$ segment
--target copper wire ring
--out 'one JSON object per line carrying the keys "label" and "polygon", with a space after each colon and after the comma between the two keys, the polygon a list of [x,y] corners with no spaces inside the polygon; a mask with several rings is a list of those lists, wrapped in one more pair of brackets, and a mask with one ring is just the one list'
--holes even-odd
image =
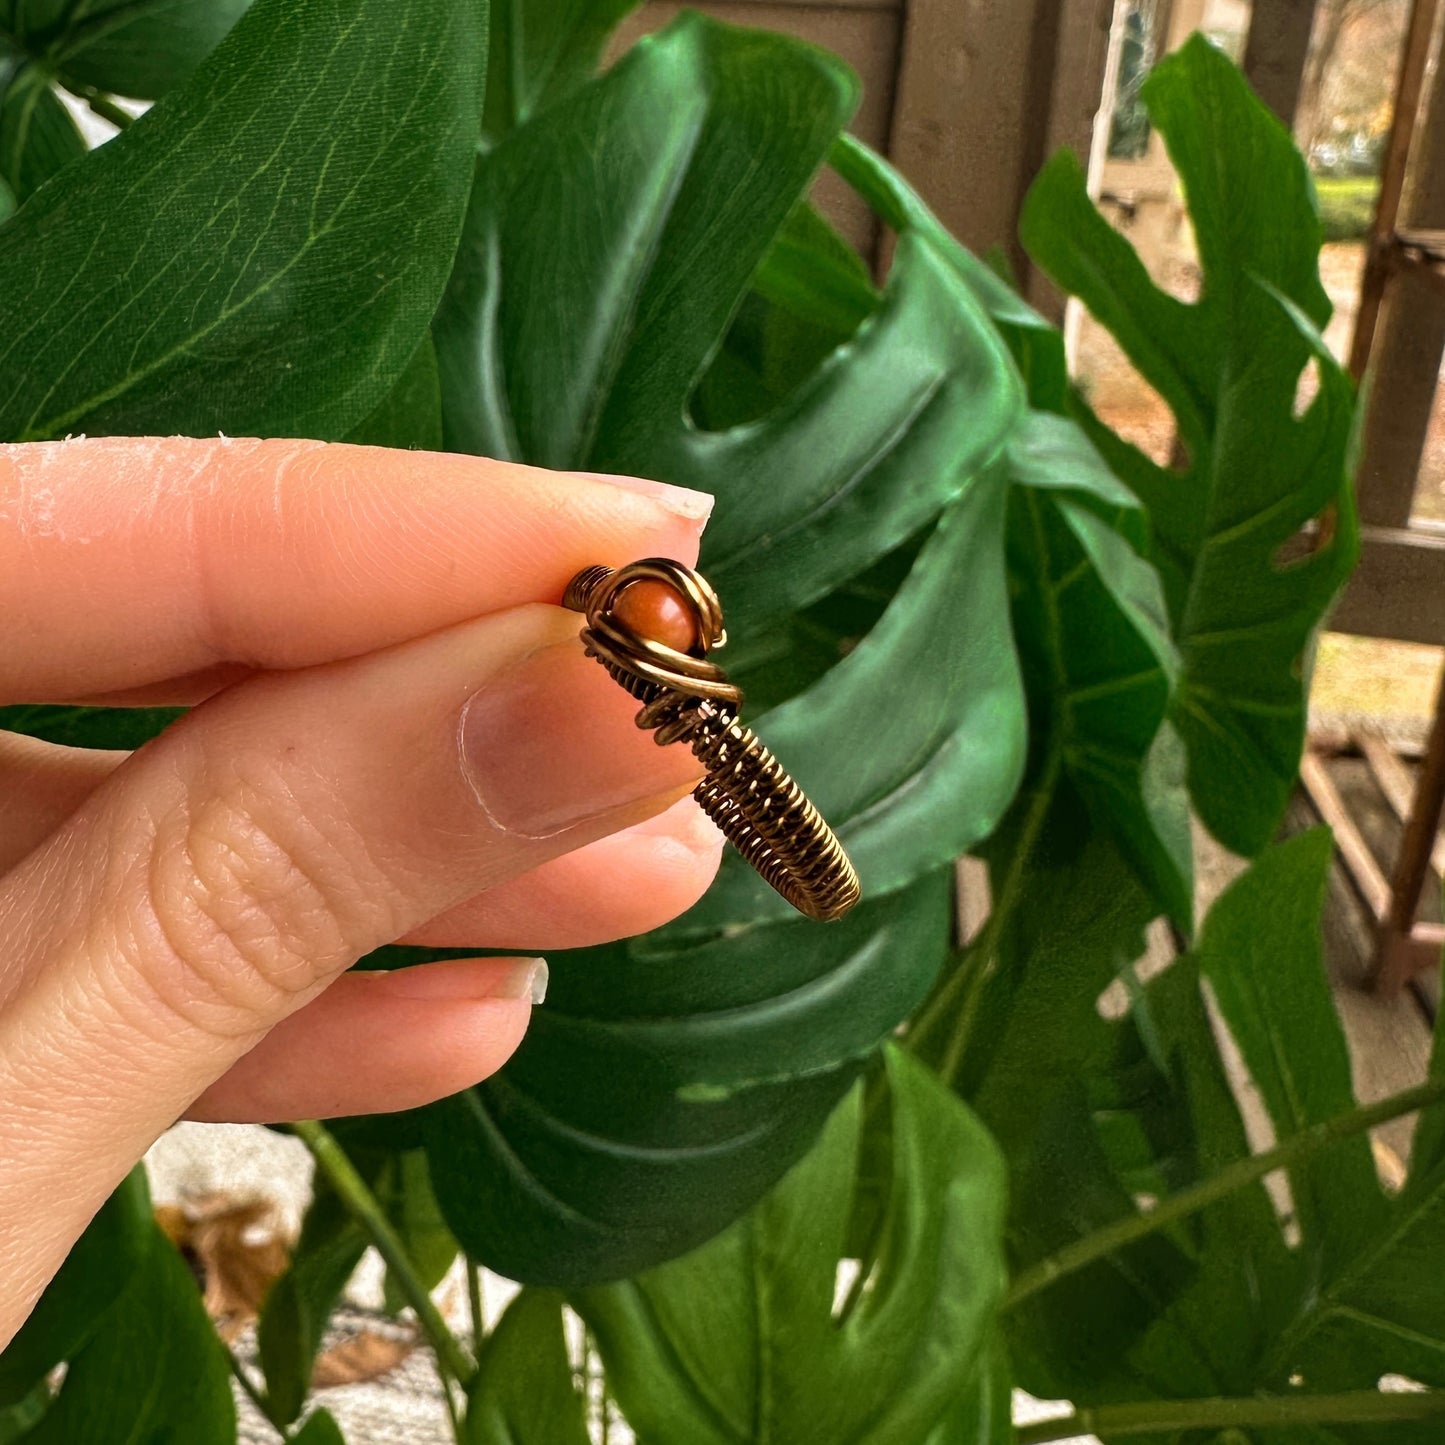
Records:
{"label": "copper wire ring", "polygon": [[[720,603],[711,586],[696,571],[668,558],[647,558],[619,569],[594,564],[575,575],[564,592],[564,606],[587,615],[580,637],[587,649],[642,706],[637,716],[638,727],[655,730],[658,744],[685,742],[708,771],[692,795],[727,838],[768,883],[799,911],[820,922],[839,918],[859,900],[859,879],[840,842],[820,814],[756,735],[737,718],[743,695],[706,653],[726,642]],[[674,591],[693,619],[697,646],[685,653],[635,631],[616,615],[612,605],[624,588],[643,579],[661,583]]]}

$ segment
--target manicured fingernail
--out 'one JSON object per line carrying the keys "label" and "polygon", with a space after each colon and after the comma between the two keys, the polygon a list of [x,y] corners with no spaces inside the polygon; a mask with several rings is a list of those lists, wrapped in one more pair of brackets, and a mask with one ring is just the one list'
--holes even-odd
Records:
{"label": "manicured fingernail", "polygon": [[476,1001],[482,999],[514,999],[529,998],[534,1005],[542,1003],[546,995],[549,973],[545,959],[538,957],[520,957],[511,959],[448,961],[418,965],[375,976],[393,996],[421,1001],[448,1002]]}
{"label": "manicured fingernail", "polygon": [[707,493],[650,479],[619,475],[584,472],[576,475],[652,497],[665,507],[690,520],[707,520],[714,506],[714,497]]}
{"label": "manicured fingernail", "polygon": [[[460,733],[461,761],[469,784],[491,823],[503,832],[533,839],[546,838],[662,795],[674,794],[701,775],[701,769],[685,745],[657,746],[653,734],[637,729],[634,719],[639,706],[574,639],[537,650],[496,675],[464,705]],[[620,818],[619,827],[636,820],[635,816]]]}

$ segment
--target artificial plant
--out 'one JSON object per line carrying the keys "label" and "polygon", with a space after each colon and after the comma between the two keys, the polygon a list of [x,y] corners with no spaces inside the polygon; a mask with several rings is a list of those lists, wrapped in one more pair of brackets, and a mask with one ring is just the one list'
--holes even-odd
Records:
{"label": "artificial plant", "polygon": [[[1204,271],[1198,303],[1170,299],[1093,207],[1071,156],[1049,162],[1027,201],[1022,238],[1039,265],[1092,309],[1176,414],[1183,464],[1160,467],[1107,429],[1068,382],[1061,336],[946,232],[886,162],[846,135],[858,85],[838,59],[793,40],[685,14],[598,74],[600,53],[630,0],[432,0],[307,3],[0,2],[0,179],[14,212],[0,227],[0,436],[25,441],[84,431],[306,435],[658,476],[717,496],[700,563],[721,594],[753,723],[838,829],[860,869],[865,900],[839,925],[799,921],[734,857],[696,908],[647,937],[551,957],[552,991],[515,1060],[485,1085],[410,1114],[292,1126],[316,1156],[318,1188],[292,1262],[262,1308],[259,1380],[226,1356],[150,1215],[140,1172],[106,1206],[0,1363],[0,1440],[233,1440],[232,1369],[283,1439],[321,1445],[341,1435],[308,1393],[313,1358],[334,1302],[368,1244],[434,1344],[461,1441],[583,1442],[597,1412],[578,1392],[562,1311],[581,1315],[613,1401],[644,1442],[1005,1442],[1013,1385],[1076,1402],[1077,1416],[1018,1434],[1268,1443],[1432,1439],[1445,1410],[1445,1304],[1428,1265],[1445,1243],[1445,1114],[1425,1114],[1407,1187],[1391,1199],[1375,1179],[1365,1129],[1445,1097],[1445,1048],[1428,1085],[1361,1110],[1317,955],[1326,837],[1272,845],[1298,768],[1309,641],[1354,561],[1350,383],[1320,341],[1319,226],[1303,161],[1224,56],[1199,39],[1157,69],[1145,97],[1182,178]],[[492,1333],[452,1334],[427,1293],[459,1252],[527,1286]],[[897,238],[881,283],[807,199],[830,164]],[[20,708],[2,721],[61,741],[129,746],[170,714]],[[1189,816],[1255,863],[1195,931]],[[1250,1154],[1206,997],[1239,1045],[1280,1141],[1270,1155]],[[969,851],[989,864],[993,912],[966,946],[955,936],[953,860]],[[1163,917],[1192,948],[1148,984],[1133,974],[1145,926]],[[56,87],[125,125],[114,141],[84,154]],[[1261,1181],[1285,1169],[1294,1215],[1283,1221]],[[436,952],[388,948],[364,966],[405,967]],[[133,125],[113,96],[162,98]],[[1400,1395],[1374,1388],[1391,1371],[1431,1388]],[[1106,1018],[1097,1001],[1122,979],[1130,1006]]]}

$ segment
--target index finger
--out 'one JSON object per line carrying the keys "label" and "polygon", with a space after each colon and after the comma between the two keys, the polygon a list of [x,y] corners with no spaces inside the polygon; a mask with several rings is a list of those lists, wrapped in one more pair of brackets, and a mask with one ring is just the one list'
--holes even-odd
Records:
{"label": "index finger", "polygon": [[154,438],[81,439],[0,446],[0,615],[7,619],[6,647],[0,653],[0,702],[46,702],[126,692],[220,667],[290,669],[368,652],[491,611],[533,601],[558,601],[569,577],[593,561],[619,565],[643,555],[669,555],[691,564],[712,499],[704,494],[650,481],[553,472],[481,458],[294,440]]}

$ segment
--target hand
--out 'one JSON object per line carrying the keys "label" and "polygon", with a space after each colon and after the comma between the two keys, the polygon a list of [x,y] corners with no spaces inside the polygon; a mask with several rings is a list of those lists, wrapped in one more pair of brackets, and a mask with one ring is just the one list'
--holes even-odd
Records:
{"label": "hand", "polygon": [[391,973],[346,973],[358,957],[387,942],[536,950],[592,944],[658,926],[698,898],[716,869],[721,839],[687,796],[700,771],[684,747],[660,748],[632,722],[637,705],[576,642],[581,618],[554,605],[579,567],[662,554],[692,563],[711,499],[654,483],[556,474],[477,459],[290,441],[106,439],[0,447],[0,703],[200,704],[136,754],[74,750],[0,733],[0,1347],[10,1338],[92,1214],[155,1138],[176,1119],[273,1120],[408,1108],[464,1088],[497,1069],[520,1041],[544,967],[532,960],[472,958]]}

